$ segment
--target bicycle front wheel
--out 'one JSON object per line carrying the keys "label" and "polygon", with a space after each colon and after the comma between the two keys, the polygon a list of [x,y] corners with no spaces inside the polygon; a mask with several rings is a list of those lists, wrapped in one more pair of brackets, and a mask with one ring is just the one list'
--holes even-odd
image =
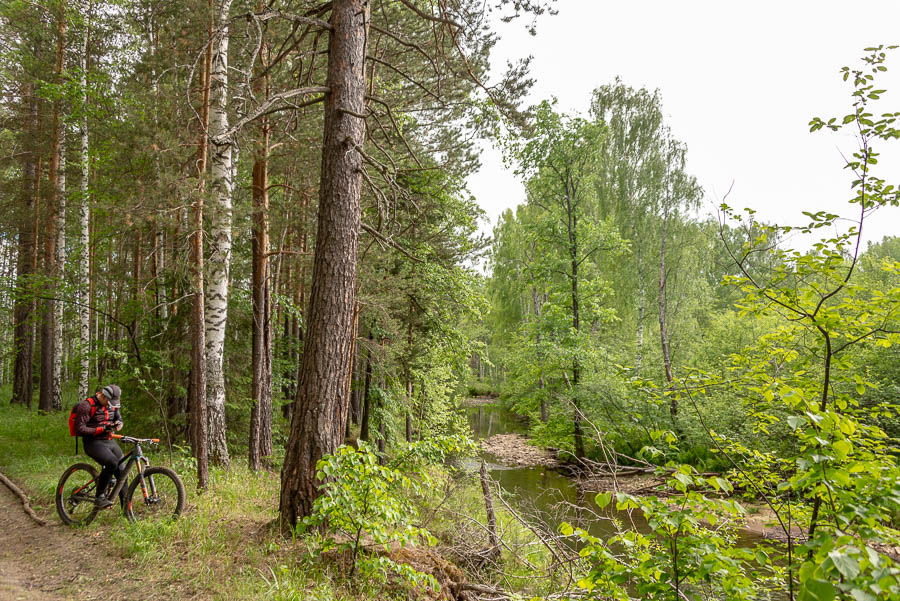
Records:
{"label": "bicycle front wheel", "polygon": [[96,481],[98,474],[94,467],[88,464],[80,463],[68,468],[61,477],[57,486],[55,499],[57,511],[62,521],[68,525],[87,525],[94,519],[98,511],[94,503],[96,492]]}
{"label": "bicycle front wheel", "polygon": [[180,515],[184,507],[186,496],[184,486],[179,477],[173,470],[163,467],[148,467],[131,482],[128,492],[125,511],[127,518],[131,521],[165,518],[173,519]]}

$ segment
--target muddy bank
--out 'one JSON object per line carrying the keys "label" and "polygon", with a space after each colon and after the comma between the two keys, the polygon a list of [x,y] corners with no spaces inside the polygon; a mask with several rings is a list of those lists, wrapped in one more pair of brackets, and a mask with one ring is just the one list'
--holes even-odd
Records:
{"label": "muddy bank", "polygon": [[651,474],[633,474],[622,476],[588,476],[580,478],[577,483],[580,489],[590,493],[607,492],[617,491],[639,496],[658,496],[658,489],[664,482],[664,478]]}
{"label": "muddy bank", "polygon": [[466,407],[470,407],[486,405],[492,405],[498,402],[498,397],[484,396],[482,397],[470,397],[463,401],[461,406]]}
{"label": "muddy bank", "polygon": [[554,454],[544,449],[528,444],[529,438],[520,434],[497,434],[480,441],[482,451],[491,455],[500,463],[508,466],[521,467],[559,467],[559,463]]}

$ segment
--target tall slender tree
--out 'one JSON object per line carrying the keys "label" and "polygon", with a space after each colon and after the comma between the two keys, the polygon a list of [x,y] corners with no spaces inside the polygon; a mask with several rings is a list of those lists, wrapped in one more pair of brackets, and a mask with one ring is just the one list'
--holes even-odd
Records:
{"label": "tall slender tree", "polygon": [[280,506],[282,528],[289,531],[301,517],[311,514],[313,500],[317,497],[316,462],[325,454],[334,451],[343,439],[349,405],[345,378],[349,368],[351,327],[355,303],[358,238],[360,229],[360,207],[362,158],[358,150],[364,142],[366,101],[365,57],[371,5],[367,0],[335,0],[331,7],[329,54],[325,101],[324,129],[317,237],[310,301],[297,397],[282,475]]}
{"label": "tall slender tree", "polygon": [[24,85],[23,104],[26,110],[25,121],[26,125],[23,129],[22,182],[20,197],[21,206],[18,227],[18,253],[16,291],[14,309],[14,347],[15,351],[12,402],[31,407],[33,392],[32,378],[33,374],[34,329],[33,324],[35,303],[33,294],[32,277],[36,268],[34,215],[36,210],[35,199],[36,187],[39,176],[35,149],[38,126],[38,102],[32,81]]}
{"label": "tall slender tree", "polygon": [[[64,101],[61,97],[54,101],[52,124],[51,158],[49,169],[49,177],[51,189],[47,213],[44,251],[44,269],[47,279],[47,285],[44,290],[44,310],[41,328],[41,376],[39,410],[50,411],[61,408],[61,388],[62,302],[55,297],[61,289],[60,283],[65,254],[65,173],[66,165]],[[57,83],[62,84],[65,77],[65,61],[67,34],[66,0],[61,0],[57,6],[57,41],[55,75]]]}
{"label": "tall slender tree", "polygon": [[[252,265],[252,331],[251,368],[252,373],[251,392],[252,401],[249,449],[249,465],[252,470],[261,469],[264,458],[272,454],[272,330],[269,267],[269,198],[268,187],[269,121],[264,116],[260,123],[260,135],[253,167],[252,182],[253,218]],[[264,38],[261,42],[260,66],[262,73],[266,71],[269,56],[267,43]],[[265,97],[269,97],[269,80],[267,75],[258,78],[258,84]],[[258,10],[262,11],[262,6],[258,5]]]}
{"label": "tall slender tree", "polygon": [[90,193],[89,188],[90,164],[88,118],[88,74],[89,64],[88,57],[90,38],[90,23],[92,4],[90,0],[86,4],[83,17],[84,27],[81,50],[80,80],[81,102],[81,118],[80,123],[81,155],[80,159],[81,177],[80,201],[78,207],[79,222],[78,283],[79,344],[78,349],[79,360],[78,399],[85,399],[89,393],[91,324],[90,307],[88,303],[89,296],[90,268]]}
{"label": "tall slender tree", "polygon": [[208,431],[210,460],[226,467],[230,462],[226,438],[225,407],[225,385],[223,369],[225,335],[228,307],[228,282],[232,248],[233,144],[232,136],[228,133],[228,73],[229,17],[231,0],[217,0],[215,7],[215,35],[213,47],[210,88],[209,140],[212,147],[210,185],[215,199],[208,212],[211,223],[208,265],[205,299],[205,335],[206,351]]}

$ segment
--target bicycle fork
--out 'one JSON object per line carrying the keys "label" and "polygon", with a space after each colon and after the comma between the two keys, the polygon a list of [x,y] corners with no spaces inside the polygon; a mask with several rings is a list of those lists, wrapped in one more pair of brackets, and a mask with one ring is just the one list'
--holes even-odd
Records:
{"label": "bicycle fork", "polygon": [[152,475],[144,477],[144,473],[150,466],[150,461],[143,457],[138,460],[138,468],[139,466],[138,476],[140,483],[142,494],[145,504],[148,504],[154,501],[157,497],[157,493],[154,481]]}

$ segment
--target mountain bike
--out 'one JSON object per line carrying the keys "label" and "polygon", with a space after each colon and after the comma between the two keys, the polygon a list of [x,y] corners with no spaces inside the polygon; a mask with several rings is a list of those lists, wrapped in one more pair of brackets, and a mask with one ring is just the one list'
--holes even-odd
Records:
{"label": "mountain bike", "polygon": [[[124,443],[134,444],[134,448],[124,455],[118,466],[121,476],[118,480],[114,474],[106,491],[107,498],[114,500],[125,487],[132,467],[137,463],[138,471],[128,487],[123,504],[123,512],[129,521],[134,521],[155,518],[176,518],[184,508],[186,495],[183,483],[177,474],[169,468],[156,466],[151,467],[149,459],[144,455],[141,445],[158,445],[160,439],[142,439],[112,434],[113,438],[119,439]],[[87,525],[94,519],[101,509],[95,506],[97,470],[92,464],[78,463],[69,467],[60,478],[56,491],[56,507],[61,520],[68,525]],[[136,495],[139,488],[140,494]]]}

